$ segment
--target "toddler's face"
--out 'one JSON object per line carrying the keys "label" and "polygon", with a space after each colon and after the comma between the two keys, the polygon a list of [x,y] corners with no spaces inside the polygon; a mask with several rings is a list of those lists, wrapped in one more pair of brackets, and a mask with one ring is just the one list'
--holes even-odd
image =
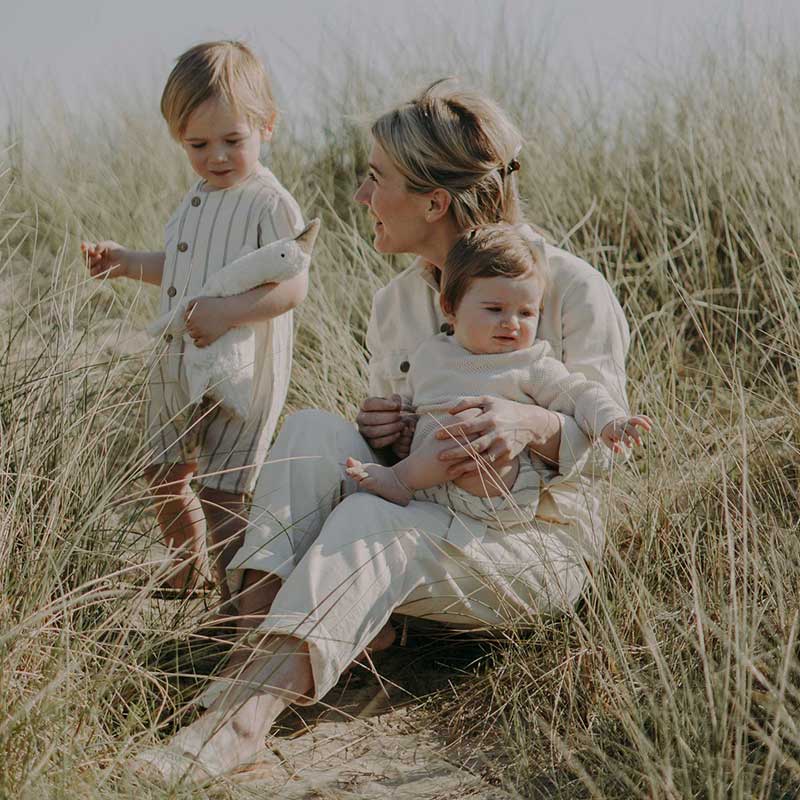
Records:
{"label": "toddler's face", "polygon": [[480,354],[502,353],[519,350],[531,346],[535,339],[543,293],[541,282],[533,277],[510,278],[498,276],[487,278],[477,278],[472,281],[454,315],[447,316],[454,328],[454,335],[461,346],[473,353]]}
{"label": "toddler's face", "polygon": [[212,98],[197,107],[189,117],[186,127],[181,137],[181,144],[186,152],[194,171],[214,189],[227,189],[235,186],[250,176],[257,167],[262,141],[268,140],[271,134],[271,126],[262,131],[254,128],[249,120],[240,112],[234,111],[225,101]]}

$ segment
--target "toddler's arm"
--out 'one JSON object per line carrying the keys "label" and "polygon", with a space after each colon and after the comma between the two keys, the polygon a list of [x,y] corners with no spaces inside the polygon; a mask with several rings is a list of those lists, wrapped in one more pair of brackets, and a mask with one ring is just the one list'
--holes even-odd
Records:
{"label": "toddler's arm", "polygon": [[[196,332],[202,340],[217,338],[230,328],[274,317],[298,304],[305,296],[307,288],[307,269],[320,224],[316,218],[296,236],[279,240],[237,258],[209,278],[196,296],[184,299],[174,310],[162,316],[148,327],[148,332],[157,337],[165,332],[178,334],[188,329],[194,339]],[[285,284],[282,291],[277,291],[276,285]],[[186,323],[191,314],[194,324]]]}
{"label": "toddler's arm", "polygon": [[81,242],[81,250],[87,260],[87,267],[92,278],[112,278],[124,277],[155,285],[161,285],[165,258],[164,252],[134,251],[124,247],[113,241],[108,240],[97,243]]}

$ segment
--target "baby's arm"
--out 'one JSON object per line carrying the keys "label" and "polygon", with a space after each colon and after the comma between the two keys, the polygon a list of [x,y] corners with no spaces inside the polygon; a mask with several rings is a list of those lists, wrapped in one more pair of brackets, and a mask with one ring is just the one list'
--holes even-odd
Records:
{"label": "baby's arm", "polygon": [[[406,457],[391,467],[373,463],[364,463],[348,457],[345,467],[347,474],[357,482],[361,488],[395,503],[405,506],[410,502],[415,491],[430,488],[449,482],[448,472],[449,462],[440,460],[439,454],[452,446],[452,437],[442,441],[433,436],[429,436]],[[511,463],[497,470],[488,467],[453,481],[456,485],[473,495],[484,497],[495,497],[504,496],[515,482],[519,469],[518,459],[514,459]],[[464,413],[457,418],[449,418],[441,422],[457,437],[454,425],[473,415]],[[462,442],[467,452],[468,443]]]}
{"label": "baby's arm", "polygon": [[164,252],[134,251],[124,247],[113,241],[108,240],[97,243],[81,242],[81,250],[87,260],[87,266],[92,278],[112,278],[124,277],[155,285],[161,285],[165,258]]}
{"label": "baby's arm", "polygon": [[549,345],[542,341],[534,345],[539,351],[531,366],[528,382],[522,386],[523,391],[541,405],[551,410],[572,416],[587,435],[600,440],[615,452],[622,452],[622,445],[642,444],[640,430],[647,431],[651,430],[651,422],[646,416],[630,416],[616,403],[602,384],[588,379],[579,373],[570,373],[562,362],[552,357]]}

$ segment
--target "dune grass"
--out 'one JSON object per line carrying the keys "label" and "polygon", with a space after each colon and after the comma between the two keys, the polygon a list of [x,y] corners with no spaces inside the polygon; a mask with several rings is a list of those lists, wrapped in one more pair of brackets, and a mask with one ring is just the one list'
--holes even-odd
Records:
{"label": "dune grass", "polygon": [[[647,448],[603,489],[608,496],[606,557],[574,618],[544,621],[539,629],[501,644],[426,712],[470,763],[525,798],[791,798],[800,794],[800,696],[798,662],[800,555],[800,388],[800,267],[797,248],[800,201],[800,62],[781,51],[738,58],[698,57],[683,75],[644,77],[623,107],[600,115],[592,102],[556,102],[498,54],[488,86],[518,117],[527,139],[520,179],[530,218],[605,274],[623,303],[633,334],[629,365],[631,405],[658,421]],[[163,223],[189,183],[189,170],[158,119],[122,101],[91,123],[57,109],[41,110],[56,121],[7,148],[0,157],[0,499],[0,797],[161,797],[118,767],[132,748],[168,729],[195,685],[191,675],[211,669],[216,651],[193,634],[204,609],[196,602],[158,601],[151,596],[153,523],[139,477],[145,458],[141,435],[148,342],[141,332],[156,303],[152,289],[88,281],[77,248],[81,238],[112,238],[134,247],[159,247]],[[367,156],[358,116],[381,107],[372,85],[396,85],[373,75],[351,82],[345,97],[323,110],[325,135],[309,144],[284,127],[271,154],[274,169],[307,212],[324,216],[309,298],[297,314],[297,344],[289,410],[313,405],[352,417],[365,390],[363,338],[372,295],[405,260],[379,258],[371,248],[366,220],[349,200]],[[244,789],[221,786],[214,797],[245,797]]]}

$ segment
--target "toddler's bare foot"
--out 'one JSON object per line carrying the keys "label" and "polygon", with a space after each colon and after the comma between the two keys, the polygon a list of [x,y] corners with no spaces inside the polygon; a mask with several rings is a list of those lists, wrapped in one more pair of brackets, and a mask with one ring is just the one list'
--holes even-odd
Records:
{"label": "toddler's bare foot", "polygon": [[373,463],[363,463],[351,457],[346,462],[346,473],[357,482],[360,488],[395,503],[404,506],[408,505],[412,498],[412,492],[402,482],[392,468]]}

